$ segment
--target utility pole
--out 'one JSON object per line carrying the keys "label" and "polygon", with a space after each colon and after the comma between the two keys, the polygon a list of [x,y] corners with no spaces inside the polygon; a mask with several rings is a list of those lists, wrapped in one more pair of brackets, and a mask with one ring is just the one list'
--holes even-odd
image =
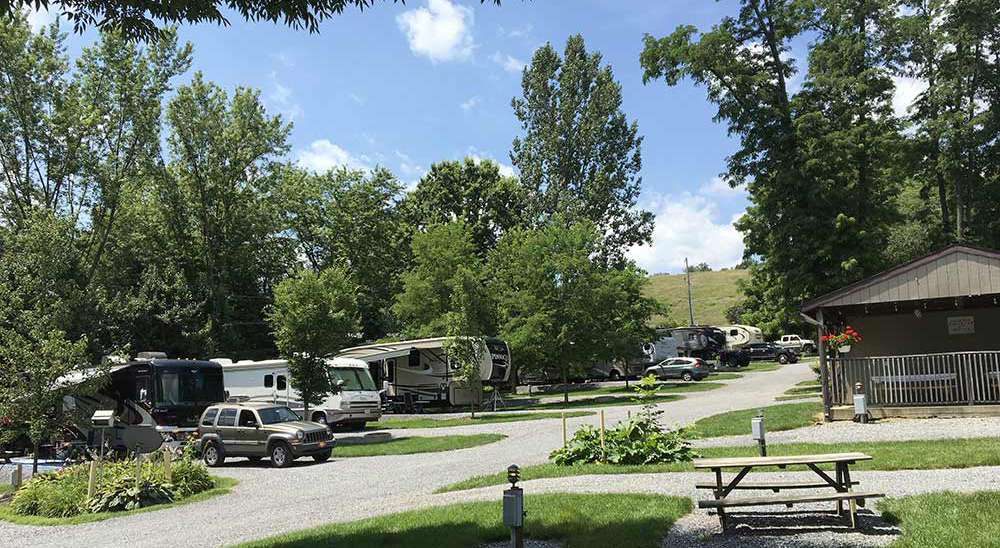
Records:
{"label": "utility pole", "polygon": [[689,325],[692,326],[694,325],[693,314],[693,310],[691,288],[690,270],[687,257],[685,259],[685,270],[687,278],[687,285],[689,308]]}

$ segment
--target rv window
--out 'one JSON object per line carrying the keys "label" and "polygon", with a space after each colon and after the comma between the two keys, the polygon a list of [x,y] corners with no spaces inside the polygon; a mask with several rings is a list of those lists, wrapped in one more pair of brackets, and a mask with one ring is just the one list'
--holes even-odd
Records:
{"label": "rv window", "polygon": [[729,334],[731,335],[729,336],[734,336],[734,337],[738,335],[738,330],[734,329],[732,329]]}
{"label": "rv window", "polygon": [[273,387],[274,383],[274,379],[272,374],[269,374],[264,376],[264,386],[265,388],[269,388]]}
{"label": "rv window", "polygon": [[359,391],[363,390],[372,391],[376,389],[375,384],[368,371],[362,368],[333,367],[329,369],[330,377],[332,382],[343,381],[342,390]]}
{"label": "rv window", "polygon": [[231,408],[227,408],[222,410],[220,414],[217,422],[217,426],[234,426],[236,417],[236,409]]}
{"label": "rv window", "polygon": [[241,410],[239,418],[239,426],[244,427],[253,427],[257,425],[257,421],[252,411],[248,410]]}
{"label": "rv window", "polygon": [[218,413],[218,408],[209,408],[206,412],[202,420],[201,425],[206,426],[212,426]]}
{"label": "rv window", "polygon": [[278,375],[277,378],[277,390],[280,391],[286,390],[287,385],[286,381],[286,377],[283,375]]}
{"label": "rv window", "polygon": [[696,340],[697,336],[696,333],[691,333],[688,335],[688,339],[691,340]]}

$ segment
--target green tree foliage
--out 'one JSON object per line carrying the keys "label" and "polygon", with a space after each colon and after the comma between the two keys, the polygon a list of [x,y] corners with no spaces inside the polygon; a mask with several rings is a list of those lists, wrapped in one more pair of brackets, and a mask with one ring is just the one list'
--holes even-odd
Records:
{"label": "green tree foliage", "polygon": [[278,159],[289,149],[286,140],[290,128],[280,117],[267,115],[257,91],[237,88],[231,99],[226,92],[196,73],[190,84],[180,87],[167,107],[169,164],[157,174],[157,185],[167,245],[173,255],[185,268],[189,282],[205,303],[214,350],[230,354],[267,352],[268,348],[254,348],[250,344],[266,341],[266,326],[263,320],[263,309],[268,304],[274,283],[282,277],[294,260],[293,247],[280,232],[280,217],[272,191],[279,168]]}
{"label": "green tree foliage", "polygon": [[[460,265],[455,273],[451,296],[451,309],[445,316],[446,335],[451,338],[444,344],[449,365],[460,385],[474,395],[482,392],[482,379],[481,364],[488,350],[482,337],[484,333],[478,330],[483,328],[478,323],[477,315],[481,313],[484,304],[477,300],[482,298],[482,280],[465,265]],[[470,416],[475,419],[475,397],[470,405]]]}
{"label": "green tree foliage", "polygon": [[282,170],[276,194],[284,220],[282,224],[292,232],[300,254],[312,268],[319,270],[334,265],[345,266],[348,274],[359,286],[358,298],[363,336],[368,340],[379,339],[389,333],[393,324],[391,308],[395,296],[401,289],[400,275],[409,263],[409,228],[396,200],[403,186],[388,170],[379,168],[369,173],[341,168],[324,174],[315,174],[303,169],[287,166]]}
{"label": "green tree foliage", "polygon": [[[56,11],[73,23],[78,33],[92,26],[104,30],[117,29],[130,39],[152,40],[158,35],[158,23],[199,23],[208,22],[226,26],[230,23],[224,12],[229,10],[237,12],[244,20],[280,22],[297,30],[302,29],[317,33],[321,22],[343,12],[345,8],[355,7],[361,10],[377,5],[379,0],[306,0],[302,1],[276,0],[255,1],[251,0],[163,0],[138,2],[126,0],[11,0],[0,14],[10,16],[18,14],[25,9],[44,8]],[[495,4],[500,5],[500,0],[492,0]]]}
{"label": "green tree foliage", "polygon": [[267,319],[272,329],[276,344],[283,357],[288,359],[292,387],[296,389],[305,405],[305,416],[309,418],[309,406],[321,403],[325,395],[339,388],[330,384],[326,361],[357,338],[359,329],[359,312],[356,297],[357,288],[341,267],[331,266],[320,272],[304,269],[279,283],[274,290],[274,302],[267,310]]}
{"label": "green tree foliage", "polygon": [[431,227],[424,233],[415,234],[412,241],[413,267],[402,275],[403,291],[398,294],[393,309],[405,337],[416,338],[444,336],[455,330],[453,313],[461,316],[458,328],[467,331],[462,335],[493,335],[496,331],[495,303],[486,283],[483,261],[477,254],[469,227],[462,220]]}
{"label": "green tree foliage", "polygon": [[[88,341],[76,321],[80,316],[79,308],[86,305],[85,296],[76,281],[84,276],[82,255],[72,237],[74,230],[72,224],[42,210],[25,221],[28,228],[16,231],[0,229],[0,328],[0,416],[12,422],[0,431],[0,444],[12,436],[25,433],[36,446],[59,435],[64,422],[73,419],[63,413],[62,397],[71,394],[85,394],[93,391],[94,383],[69,383],[62,379],[73,374],[81,375],[89,366]],[[97,382],[102,371],[95,370],[87,375]]]}
{"label": "green tree foliage", "polygon": [[[626,347],[637,347],[651,335],[646,327],[657,307],[654,302],[642,296],[641,289],[646,281],[644,273],[629,263],[622,269],[611,268],[591,258],[604,248],[602,233],[593,223],[582,221],[568,225],[558,216],[541,229],[518,229],[505,236],[491,255],[490,266],[499,297],[500,332],[521,364],[520,370],[526,373],[542,371],[560,375],[565,382],[573,368],[579,368],[595,361],[621,357]],[[568,392],[564,392],[564,399],[568,401]]]}
{"label": "green tree foliage", "polygon": [[502,176],[498,165],[490,160],[477,161],[467,157],[464,161],[447,161],[433,164],[430,170],[418,183],[417,187],[405,197],[402,208],[414,230],[421,231],[433,225],[447,223],[455,219],[463,221],[471,232],[472,241],[479,255],[484,258],[496,245],[497,240],[507,231],[522,224],[527,195],[519,179]]}
{"label": "green tree foliage", "polygon": [[513,141],[511,157],[528,192],[527,224],[540,227],[553,215],[560,214],[567,222],[590,221],[607,236],[599,250],[603,258],[613,263],[621,263],[629,246],[650,242],[653,226],[653,215],[636,207],[641,185],[641,139],[636,121],[629,122],[622,108],[621,87],[615,80],[610,66],[601,66],[602,58],[600,53],[587,53],[582,36],[576,35],[567,41],[562,59],[549,43],[538,49],[522,77],[523,96],[511,102],[525,133]]}

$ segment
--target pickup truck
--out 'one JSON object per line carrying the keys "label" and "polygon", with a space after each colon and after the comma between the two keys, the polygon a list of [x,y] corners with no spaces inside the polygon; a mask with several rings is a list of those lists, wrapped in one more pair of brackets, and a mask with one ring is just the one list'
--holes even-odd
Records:
{"label": "pickup truck", "polygon": [[794,349],[798,354],[812,353],[816,351],[817,347],[816,343],[813,341],[808,339],[804,339],[797,335],[783,335],[777,343],[780,346],[784,348]]}
{"label": "pickup truck", "polygon": [[780,346],[776,343],[751,343],[748,347],[751,360],[761,360],[776,361],[782,364],[795,363],[799,360],[799,354],[792,348],[785,348]]}

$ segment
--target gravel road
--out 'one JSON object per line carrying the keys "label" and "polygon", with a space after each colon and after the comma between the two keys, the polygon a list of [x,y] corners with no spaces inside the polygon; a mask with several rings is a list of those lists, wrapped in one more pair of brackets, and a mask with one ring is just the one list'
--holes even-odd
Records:
{"label": "gravel road", "polygon": [[[509,438],[485,446],[441,453],[341,459],[317,465],[307,458],[284,470],[271,469],[266,462],[255,465],[238,459],[213,472],[240,480],[232,494],[192,504],[78,526],[32,527],[0,522],[0,543],[4,548],[85,547],[199,547],[222,546],[331,522],[343,522],[404,510],[468,500],[497,500],[500,486],[432,496],[434,489],[472,476],[500,471],[512,463],[523,466],[545,462],[550,451],[561,445],[561,427],[559,419],[395,431],[393,435],[424,436],[499,432]],[[813,377],[808,368],[796,363],[773,372],[746,373],[743,378],[726,381],[726,388],[689,394],[682,400],[659,405],[667,422],[686,424],[715,413],[769,405],[790,386]],[[697,497],[693,490],[694,482],[708,478],[705,474],[679,473],[659,475],[595,476],[538,480],[523,483],[528,493],[568,491],[587,492],[652,492]],[[949,487],[974,489],[997,488],[1000,469],[978,469],[906,472],[857,472],[864,489],[884,490],[895,496]],[[869,425],[836,424],[779,434],[814,440],[820,435],[839,440],[880,436],[884,439],[910,439],[921,427],[898,421]],[[680,521],[665,546],[728,546],[724,537],[716,536],[717,518],[698,510]],[[847,545],[870,545],[880,538],[893,538],[868,531],[844,536],[805,532],[781,538],[768,546],[828,546],[822,542],[846,541]],[[605,407],[607,424],[612,425],[637,407]],[[954,438],[957,421],[942,421],[932,430]],[[568,419],[570,432],[584,424],[597,424],[597,416]],[[871,516],[872,531],[885,525]],[[746,438],[729,438],[728,443],[746,444]],[[989,422],[989,428],[1000,428],[1000,421]],[[968,431],[986,428],[977,422]],[[729,545],[749,546],[757,543],[739,543]]]}

